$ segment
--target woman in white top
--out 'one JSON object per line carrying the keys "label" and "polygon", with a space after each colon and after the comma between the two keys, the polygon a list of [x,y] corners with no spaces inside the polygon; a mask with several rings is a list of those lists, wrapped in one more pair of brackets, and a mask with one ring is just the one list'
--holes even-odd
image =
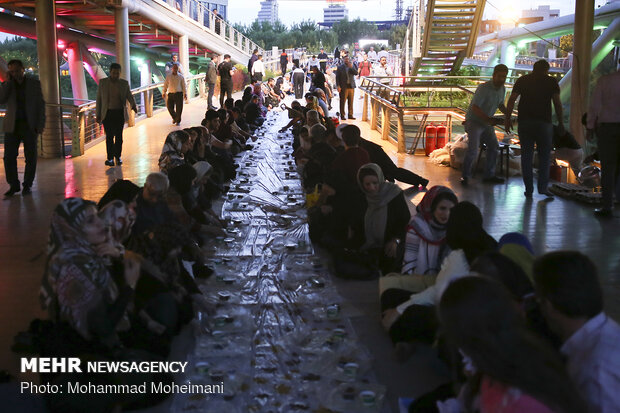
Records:
{"label": "woman in white top", "polygon": [[470,264],[479,256],[488,251],[496,250],[497,242],[483,230],[483,222],[482,215],[478,207],[464,200],[451,209],[448,222],[446,236],[448,245],[452,251],[444,260],[434,285],[421,292],[413,294],[409,291],[398,289],[388,289],[381,295],[381,304],[383,315],[383,325],[389,332],[394,343],[416,341],[433,343],[437,326],[435,307],[444,291],[451,282],[469,274]]}

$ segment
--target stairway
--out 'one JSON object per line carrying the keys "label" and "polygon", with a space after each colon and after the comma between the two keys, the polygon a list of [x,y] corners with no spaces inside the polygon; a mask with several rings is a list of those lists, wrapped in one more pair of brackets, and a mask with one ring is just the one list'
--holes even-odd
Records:
{"label": "stairway", "polygon": [[412,75],[425,75],[429,76],[448,75],[459,69],[464,58],[472,55],[475,45],[486,0],[427,0],[426,15],[421,52],[421,58],[417,58],[414,64]]}

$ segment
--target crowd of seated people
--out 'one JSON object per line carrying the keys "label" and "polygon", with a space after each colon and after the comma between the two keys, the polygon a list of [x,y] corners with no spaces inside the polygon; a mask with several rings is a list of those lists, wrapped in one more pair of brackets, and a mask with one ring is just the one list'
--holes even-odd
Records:
{"label": "crowd of seated people", "polygon": [[[536,258],[531,244],[521,233],[507,233],[497,241],[485,231],[482,212],[474,203],[459,200],[452,190],[442,185],[426,189],[428,180],[396,165],[379,145],[363,138],[357,125],[336,125],[326,109],[326,91],[318,88],[305,96],[305,106],[294,100],[287,112],[291,121],[279,131],[293,130],[293,156],[306,193],[318,195],[307,207],[310,238],[330,253],[336,275],[346,279],[379,280],[382,323],[400,360],[406,360],[421,345],[435,346],[441,359],[454,371],[453,381],[417,398],[409,412],[559,412],[620,412],[620,326],[603,312],[602,292],[594,262],[578,252],[552,252]],[[22,341],[23,348],[47,357],[85,357],[103,360],[163,360],[168,356],[173,338],[193,316],[191,296],[200,292],[193,277],[209,277],[213,271],[205,265],[200,248],[209,238],[222,235],[225,224],[213,210],[213,202],[225,192],[227,182],[236,176],[235,154],[250,149],[254,131],[263,124],[266,112],[287,92],[273,80],[247,87],[241,100],[228,99],[220,111],[208,110],[200,126],[173,131],[166,137],[159,160],[160,171],[149,174],[142,189],[126,179],[115,182],[97,204],[78,198],[65,199],[53,212],[46,268],[40,295],[51,320],[33,322],[28,333],[36,339]],[[159,403],[166,395],[129,395],[95,398],[51,394],[47,406],[54,412],[143,408]],[[103,384],[173,380],[162,374],[84,376]],[[412,216],[406,196],[395,179],[426,191]],[[66,374],[42,375],[42,381],[60,384],[76,378]],[[192,277],[183,262],[191,263]]]}
{"label": "crowd of seated people", "polygon": [[578,252],[552,252],[537,258],[529,240],[520,233],[508,233],[496,240],[485,231],[482,212],[474,203],[459,200],[452,190],[441,185],[429,188],[411,216],[403,191],[386,177],[426,187],[428,181],[396,166],[378,144],[361,138],[359,127],[344,124],[334,128],[333,122],[319,113],[312,95],[306,95],[306,108],[296,102],[289,110],[290,122],[283,129],[294,128],[294,158],[307,193],[317,193],[319,197],[307,205],[311,240],[330,253],[336,275],[344,278],[364,280],[379,278],[382,323],[393,343],[396,358],[404,362],[422,346],[434,345],[441,360],[454,371],[454,380],[416,399],[409,408],[409,412],[603,412],[620,411],[620,397],[616,390],[620,384],[620,346],[620,326],[604,313],[601,289],[593,261]]}

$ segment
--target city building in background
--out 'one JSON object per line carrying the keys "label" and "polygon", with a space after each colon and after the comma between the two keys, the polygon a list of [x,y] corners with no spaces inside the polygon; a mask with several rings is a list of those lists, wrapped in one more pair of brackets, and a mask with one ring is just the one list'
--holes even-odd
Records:
{"label": "city building in background", "polygon": [[261,8],[258,14],[258,18],[257,18],[259,22],[265,21],[269,22],[273,25],[278,19],[278,5],[277,0],[265,0],[260,2]]}
{"label": "city building in background", "polygon": [[323,9],[324,15],[323,23],[329,24],[330,25],[343,19],[348,18],[348,9],[343,2],[337,1],[330,1],[328,7]]}

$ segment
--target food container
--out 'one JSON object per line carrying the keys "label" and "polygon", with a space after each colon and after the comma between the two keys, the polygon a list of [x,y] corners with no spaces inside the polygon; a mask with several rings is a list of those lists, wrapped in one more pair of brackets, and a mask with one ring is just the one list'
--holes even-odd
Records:
{"label": "food container", "polygon": [[362,403],[365,407],[371,407],[375,405],[376,401],[376,395],[374,391],[369,390],[361,391],[359,395]]}

